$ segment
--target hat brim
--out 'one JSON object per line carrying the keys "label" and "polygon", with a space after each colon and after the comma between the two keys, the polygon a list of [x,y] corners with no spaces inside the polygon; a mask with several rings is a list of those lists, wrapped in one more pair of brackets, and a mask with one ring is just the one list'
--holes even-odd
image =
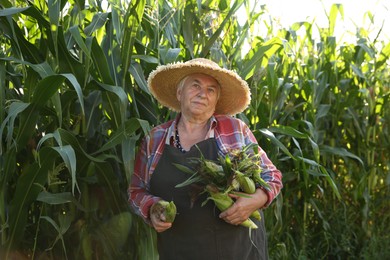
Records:
{"label": "hat brim", "polygon": [[148,79],[148,86],[151,92],[160,103],[160,104],[178,112],[180,111],[180,104],[177,99],[176,92],[179,82],[186,76],[196,73],[202,73],[211,76],[217,80],[221,87],[221,91],[219,99],[216,106],[215,113],[217,114],[234,115],[244,111],[250,103],[250,91],[247,83],[238,74],[233,71],[199,61],[194,60],[190,62],[170,64],[157,67],[157,69],[151,73]]}

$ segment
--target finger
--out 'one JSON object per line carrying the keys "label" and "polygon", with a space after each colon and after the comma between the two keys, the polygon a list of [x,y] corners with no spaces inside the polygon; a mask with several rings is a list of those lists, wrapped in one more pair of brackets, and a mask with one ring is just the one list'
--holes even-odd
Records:
{"label": "finger", "polygon": [[234,224],[238,222],[238,216],[237,218],[236,214],[230,214],[227,212],[223,212],[222,214],[221,212],[220,218],[221,218],[226,222],[230,224]]}
{"label": "finger", "polygon": [[154,228],[157,232],[162,232],[166,230],[172,226],[172,223],[162,221],[159,219],[158,219],[154,216],[155,217],[151,217],[152,224]]}
{"label": "finger", "polygon": [[162,221],[160,216],[156,214],[151,214],[150,218],[153,225],[153,226],[157,226],[162,225],[160,224],[164,221]]}
{"label": "finger", "polygon": [[234,199],[237,199],[241,196],[236,195],[238,194],[232,193],[227,194],[230,195],[228,196]]}
{"label": "finger", "polygon": [[225,218],[224,221],[230,224],[234,225],[238,225],[242,223],[243,222],[240,218],[234,217],[230,217],[232,218]]}
{"label": "finger", "polygon": [[223,218],[227,218],[235,213],[236,209],[235,201],[229,208],[224,211],[220,213],[219,217],[225,219]]}
{"label": "finger", "polygon": [[162,222],[166,222],[166,219],[165,214],[161,214],[160,213],[159,218]]}

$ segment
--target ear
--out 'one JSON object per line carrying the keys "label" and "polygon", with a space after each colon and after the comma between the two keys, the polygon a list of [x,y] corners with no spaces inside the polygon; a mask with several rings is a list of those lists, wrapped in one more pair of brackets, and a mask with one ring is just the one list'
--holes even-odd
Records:
{"label": "ear", "polygon": [[179,102],[180,102],[181,98],[182,88],[178,87],[176,91],[176,97]]}

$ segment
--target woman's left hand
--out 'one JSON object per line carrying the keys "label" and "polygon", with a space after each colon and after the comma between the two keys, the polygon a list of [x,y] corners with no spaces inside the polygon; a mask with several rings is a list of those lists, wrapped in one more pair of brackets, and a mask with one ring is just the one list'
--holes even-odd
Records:
{"label": "woman's left hand", "polygon": [[234,199],[235,199],[235,203],[229,208],[221,213],[219,217],[225,220],[228,224],[238,225],[247,220],[252,213],[256,210],[263,207],[267,201],[268,197],[266,193],[261,189],[256,189],[256,192],[253,194],[245,194],[245,197],[232,194],[229,195]]}

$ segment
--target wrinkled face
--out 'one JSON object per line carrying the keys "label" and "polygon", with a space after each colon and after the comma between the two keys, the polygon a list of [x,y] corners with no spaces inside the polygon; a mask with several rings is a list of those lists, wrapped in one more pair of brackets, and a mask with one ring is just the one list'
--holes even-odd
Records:
{"label": "wrinkled face", "polygon": [[208,75],[199,73],[187,76],[177,90],[177,98],[181,105],[181,112],[185,115],[189,117],[199,118],[200,117],[207,119],[213,115],[218,99],[219,95],[220,87],[217,81],[212,77]]}

